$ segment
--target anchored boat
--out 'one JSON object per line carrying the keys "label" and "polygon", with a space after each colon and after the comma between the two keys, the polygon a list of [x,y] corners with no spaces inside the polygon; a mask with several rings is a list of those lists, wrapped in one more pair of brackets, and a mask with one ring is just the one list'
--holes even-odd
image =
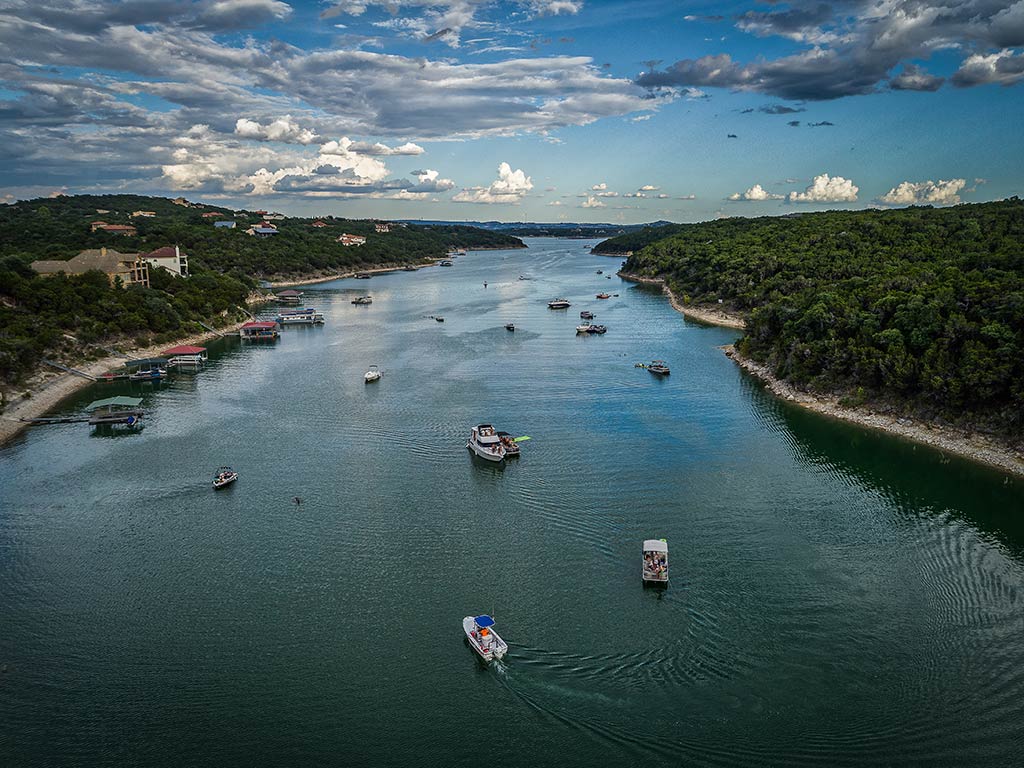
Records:
{"label": "anchored boat", "polygon": [[520,444],[507,432],[498,431],[497,434],[505,451],[507,458],[518,457],[521,452]]}
{"label": "anchored boat", "polygon": [[670,375],[670,370],[668,365],[662,360],[655,360],[646,366],[648,371],[655,375],[664,376]]}
{"label": "anchored boat", "polygon": [[128,377],[130,381],[158,381],[167,377],[168,373],[167,368],[168,360],[164,358],[148,358],[146,359],[136,360],[125,363],[125,367],[132,370]]}
{"label": "anchored boat", "polygon": [[659,583],[668,583],[668,546],[666,540],[662,539],[644,540],[643,549],[642,578],[644,582]]}
{"label": "anchored boat", "polygon": [[514,323],[508,323],[504,326],[506,330],[514,332],[515,331],[515,327]]}
{"label": "anchored boat", "polygon": [[306,324],[310,325],[317,324],[324,324],[324,318],[323,314],[318,312],[312,307],[308,307],[304,309],[281,312],[276,321],[281,325]]}
{"label": "anchored boat", "polygon": [[589,320],[595,317],[594,313],[589,311],[584,310],[580,312],[580,318]]}
{"label": "anchored boat", "polygon": [[463,620],[463,628],[470,645],[485,661],[504,658],[508,650],[508,645],[493,629],[495,622],[491,616],[486,615],[466,616]]}
{"label": "anchored boat", "polygon": [[563,298],[557,298],[548,302],[548,309],[565,309],[571,306],[571,304],[567,299]]}
{"label": "anchored boat", "polygon": [[481,424],[472,428],[470,437],[466,446],[476,455],[485,460],[497,463],[501,462],[505,459],[506,451],[501,439],[492,425],[488,424]]}
{"label": "anchored boat", "polygon": [[600,293],[596,295],[597,300],[598,299],[606,299],[610,298],[610,295],[606,293]]}
{"label": "anchored boat", "polygon": [[357,305],[368,305],[372,304],[372,296],[362,296],[356,298],[351,301],[352,304]]}
{"label": "anchored boat", "polygon": [[377,365],[370,365],[368,371],[364,375],[364,379],[366,383],[370,383],[379,380],[382,374]]}

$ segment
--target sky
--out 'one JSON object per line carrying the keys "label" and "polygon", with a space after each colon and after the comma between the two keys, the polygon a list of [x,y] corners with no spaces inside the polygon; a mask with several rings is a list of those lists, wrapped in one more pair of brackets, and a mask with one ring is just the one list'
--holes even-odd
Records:
{"label": "sky", "polygon": [[0,202],[59,194],[126,192],[170,196],[240,208],[271,208],[292,215],[511,221],[682,222],[827,209],[958,204],[1024,194],[1024,0],[809,0],[721,3],[638,0],[0,0]]}

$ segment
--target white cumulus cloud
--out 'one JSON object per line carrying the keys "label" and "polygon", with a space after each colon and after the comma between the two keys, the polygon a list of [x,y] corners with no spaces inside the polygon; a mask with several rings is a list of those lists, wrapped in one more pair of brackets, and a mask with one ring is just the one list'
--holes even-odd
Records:
{"label": "white cumulus cloud", "polygon": [[586,200],[581,205],[582,208],[602,208],[606,207],[605,203],[593,196],[588,196]]}
{"label": "white cumulus cloud", "polygon": [[243,138],[265,141],[273,141],[306,145],[310,144],[318,140],[318,136],[311,130],[302,127],[292,119],[291,115],[287,115],[265,124],[245,118],[240,118],[236,121],[235,134]]}
{"label": "white cumulus cloud", "polygon": [[513,171],[509,163],[501,162],[498,169],[498,178],[488,187],[474,187],[464,188],[451,199],[456,202],[462,202],[492,204],[518,204],[527,193],[534,188],[532,181],[520,168]]}
{"label": "white cumulus cloud", "polygon": [[961,202],[959,194],[966,185],[966,179],[949,179],[936,182],[930,181],[916,182],[904,181],[879,198],[879,202],[889,205],[902,205],[925,204],[950,205]]}
{"label": "white cumulus cloud", "polygon": [[830,176],[826,173],[815,176],[811,184],[802,192],[790,192],[788,198],[790,202],[809,203],[832,202],[856,202],[859,189],[851,180],[838,176]]}
{"label": "white cumulus cloud", "polygon": [[733,193],[727,198],[732,201],[761,201],[783,199],[783,195],[767,192],[760,184],[756,184],[742,193]]}

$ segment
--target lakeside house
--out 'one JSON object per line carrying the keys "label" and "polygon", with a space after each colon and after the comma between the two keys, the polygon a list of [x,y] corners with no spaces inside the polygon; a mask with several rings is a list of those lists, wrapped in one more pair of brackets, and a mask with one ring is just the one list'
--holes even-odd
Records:
{"label": "lakeside house", "polygon": [[183,197],[179,197],[172,200],[173,204],[188,208],[195,207],[193,204]]}
{"label": "lakeside house", "polygon": [[271,213],[264,213],[263,216],[264,220],[269,221],[278,221],[283,220],[287,217],[285,215],[277,212]]}
{"label": "lakeside house", "polygon": [[162,268],[180,277],[189,277],[188,262],[188,256],[180,251],[179,245],[163,247],[142,255],[143,259],[151,265]]}
{"label": "lakeside house", "polygon": [[135,236],[137,232],[135,226],[127,225],[109,224],[104,221],[95,221],[90,224],[92,234],[99,231],[126,236]]}
{"label": "lakeside house", "polygon": [[138,284],[149,288],[149,264],[138,254],[126,254],[104,247],[99,249],[91,249],[80,252],[77,256],[65,261],[55,260],[40,260],[31,263],[30,267],[40,275],[53,275],[61,273],[72,275],[78,275],[95,270],[104,272],[113,286],[119,277],[123,287]]}
{"label": "lakeside house", "polygon": [[390,224],[385,222],[381,223],[375,223],[375,231],[378,233],[390,233]]}
{"label": "lakeside house", "polygon": [[327,223],[321,220],[316,221],[312,222],[311,226],[317,228],[323,228],[328,226]]}
{"label": "lakeside house", "polygon": [[246,234],[263,238],[278,234],[277,227],[269,222],[264,221],[257,225],[253,226],[246,230]]}
{"label": "lakeside house", "polygon": [[217,218],[222,216],[223,214],[219,212],[213,211],[215,212],[206,212],[200,215],[203,218]]}
{"label": "lakeside house", "polygon": [[366,238],[362,236],[352,235],[344,232],[342,235],[338,237],[336,241],[347,247],[350,246],[363,246],[366,242]]}
{"label": "lakeside house", "polygon": [[236,226],[236,222],[232,220],[221,220],[213,222],[214,228],[221,228],[234,229]]}
{"label": "lakeside house", "polygon": [[157,214],[153,211],[140,211],[131,212],[130,217],[133,218],[155,218]]}

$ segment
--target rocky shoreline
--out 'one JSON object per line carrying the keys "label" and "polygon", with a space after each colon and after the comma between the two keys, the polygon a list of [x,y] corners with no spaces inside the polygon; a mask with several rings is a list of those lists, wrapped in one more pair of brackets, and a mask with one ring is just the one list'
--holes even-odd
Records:
{"label": "rocky shoreline", "polygon": [[[29,392],[29,397],[14,401],[8,405],[0,416],[0,447],[32,425],[19,419],[39,418],[56,407],[65,399],[87,386],[97,382],[72,374],[40,369],[30,380],[29,385],[20,391]],[[157,345],[143,348],[127,347],[125,353],[136,359],[159,356],[162,350],[181,345],[195,345],[216,337],[220,334],[225,335],[235,332],[248,320],[243,320],[220,329],[216,333],[207,331]],[[111,355],[96,361],[71,366],[89,375],[98,376],[122,365],[127,357]],[[246,306],[256,306],[269,301],[271,297],[258,294],[251,294]]]}
{"label": "rocky shoreline", "polygon": [[[856,408],[840,404],[838,397],[812,394],[800,390],[775,377],[768,368],[744,357],[732,344],[721,348],[729,358],[746,371],[760,380],[776,396],[817,413],[884,432],[1017,475],[1024,476],[1024,453],[994,439],[962,430],[880,412],[868,404]],[[621,278],[634,282],[661,286],[674,308],[689,318],[709,324],[740,329],[745,327],[742,317],[716,308],[685,305],[669,290],[663,279],[620,273]]]}
{"label": "rocky shoreline", "polygon": [[[346,272],[315,276],[284,279],[277,281],[268,281],[272,289],[315,284],[352,277],[358,274],[376,274],[403,271],[408,264],[388,265],[364,269],[346,271]],[[430,261],[413,264],[418,269],[435,266],[438,261]]]}

